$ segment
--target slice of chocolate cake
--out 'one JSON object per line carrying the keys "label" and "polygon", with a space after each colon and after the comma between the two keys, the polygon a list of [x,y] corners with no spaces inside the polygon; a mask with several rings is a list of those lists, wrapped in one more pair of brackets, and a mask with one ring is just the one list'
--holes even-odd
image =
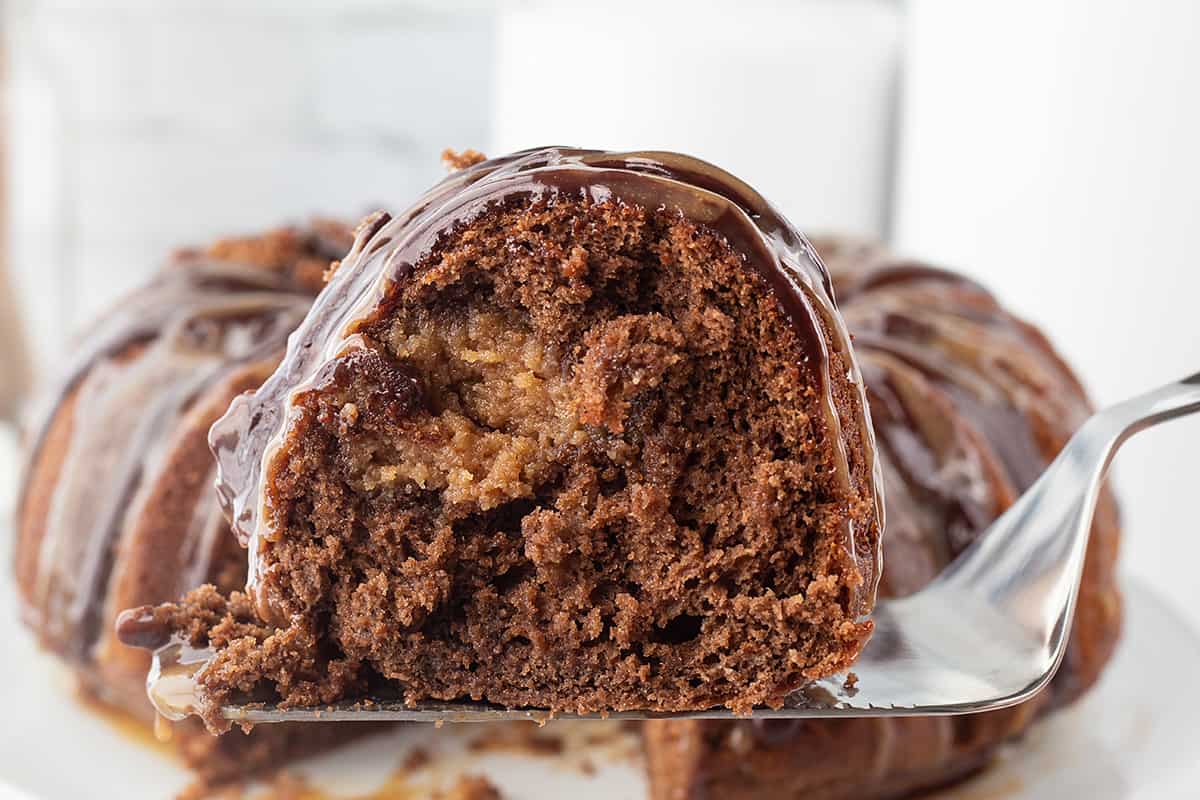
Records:
{"label": "slice of chocolate cake", "polygon": [[222,498],[250,555],[248,594],[228,601],[202,591],[179,605],[126,615],[126,638],[160,645],[171,632],[214,651],[197,676],[198,708],[217,729],[221,703],[266,689],[287,706],[331,702],[381,679],[408,700],[465,698],[564,711],[734,709],[780,704],[789,691],[849,666],[867,638],[878,567],[880,513],[876,461],[863,390],[826,273],[809,244],[751,188],[709,164],[675,154],[544,149],[475,164],[443,181],[402,217],[374,216],[361,226],[355,246],[292,340],[283,364],[257,392],[240,397],[211,432]]}

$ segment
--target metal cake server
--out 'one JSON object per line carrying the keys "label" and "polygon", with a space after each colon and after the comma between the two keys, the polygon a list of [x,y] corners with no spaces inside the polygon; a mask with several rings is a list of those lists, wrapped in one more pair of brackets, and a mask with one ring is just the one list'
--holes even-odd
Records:
{"label": "metal cake server", "polygon": [[[1063,657],[1075,605],[1090,528],[1103,478],[1118,448],[1133,434],[1162,422],[1200,411],[1200,373],[1103,410],[1088,419],[1037,481],[930,585],[912,596],[879,602],[873,613],[875,632],[852,670],[858,679],[851,687],[842,675],[819,681],[792,695],[783,708],[754,710],[753,716],[779,718],[956,714],[992,710],[1020,703],[1049,683]],[[726,718],[735,716],[726,709],[679,713],[626,712],[588,715],[554,714],[539,709],[511,709],[469,702],[404,704],[377,699],[310,709],[278,709],[268,705],[226,706],[221,711],[230,720],[252,723],[292,721],[478,721],[594,717],[637,719],[665,717]]]}

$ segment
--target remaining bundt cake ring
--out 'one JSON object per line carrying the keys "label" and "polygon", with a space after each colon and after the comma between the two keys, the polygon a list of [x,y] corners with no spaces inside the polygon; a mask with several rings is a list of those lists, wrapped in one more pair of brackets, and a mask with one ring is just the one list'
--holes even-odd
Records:
{"label": "remaining bundt cake ring", "polygon": [[[896,259],[878,246],[830,238],[815,242],[832,274],[865,379],[885,482],[886,526],[881,595],[898,597],[921,589],[960,552],[1036,478],[1090,411],[1077,380],[1038,331],[1004,311],[987,291],[959,275]],[[899,797],[954,781],[980,768],[1003,742],[1022,731],[1038,716],[1075,699],[1097,679],[1119,636],[1121,615],[1114,568],[1119,534],[1116,505],[1107,490],[1101,496],[1091,534],[1071,638],[1064,663],[1047,690],[1022,706],[984,714],[953,717],[772,721],[654,721],[644,728],[653,800],[796,798],[807,800],[867,800]]]}
{"label": "remaining bundt cake ring", "polygon": [[[256,387],[279,360],[287,335],[304,316],[331,262],[349,248],[349,230],[337,223],[316,223],[310,227],[281,229],[258,237],[224,240],[203,251],[182,252],[148,286],[127,297],[80,338],[78,349],[31,430],[28,461],[18,514],[15,565],[24,618],[43,645],[71,665],[86,692],[141,718],[153,719],[145,693],[148,654],[115,641],[112,625],[119,611],[131,605],[165,600],[207,582],[229,591],[244,585],[246,564],[211,489],[216,470],[207,447],[207,430],[237,393]],[[218,779],[327,741],[348,738],[351,732],[332,728],[268,730],[216,740],[190,725],[179,730],[180,749],[187,761],[209,779]]]}
{"label": "remaining bundt cake ring", "polygon": [[282,365],[257,393],[239,398],[211,433],[221,472],[219,490],[250,553],[249,599],[237,595],[226,610],[209,590],[181,606],[142,610],[124,618],[127,641],[166,643],[172,629],[216,651],[197,676],[200,707],[216,729],[222,702],[268,684],[289,705],[323,704],[351,694],[369,678],[382,678],[409,700],[469,698],[559,710],[686,709],[778,703],[804,682],[847,668],[862,647],[877,578],[878,520],[875,457],[856,365],[824,271],[805,240],[746,185],[711,165],[676,154],[551,149],[477,163],[446,179],[400,218],[373,217],[293,339]]}

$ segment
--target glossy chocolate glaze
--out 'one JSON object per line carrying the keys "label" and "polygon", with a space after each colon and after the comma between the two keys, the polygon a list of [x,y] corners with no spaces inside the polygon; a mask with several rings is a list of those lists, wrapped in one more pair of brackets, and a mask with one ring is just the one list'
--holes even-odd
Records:
{"label": "glossy chocolate glaze", "polygon": [[1091,411],[1080,385],[1039,333],[1004,310],[987,290],[962,275],[896,259],[875,246],[844,244],[830,256],[834,281],[863,371],[885,477],[889,527],[884,538],[884,595],[908,594],[920,588],[978,536],[997,515],[1035,481],[1058,447],[1049,431],[1073,431]]}
{"label": "glossy chocolate glaze", "polygon": [[[197,398],[240,366],[278,356],[287,335],[302,319],[312,297],[279,274],[191,253],[164,269],[153,282],[125,299],[86,332],[58,381],[51,387],[30,431],[26,484],[31,466],[39,460],[49,427],[69,397],[73,398],[71,431],[61,473],[56,476],[44,528],[34,554],[35,574],[23,597],[23,614],[45,643],[77,664],[86,664],[105,624],[105,598],[121,534],[140,512],[148,489],[164,466],[173,434]],[[180,521],[181,549],[188,554],[189,569],[178,576],[180,592],[206,581],[217,538],[228,533],[216,503],[200,503],[191,519]],[[17,519],[25,520],[26,490]]]}
{"label": "glossy chocolate glaze", "polygon": [[[853,422],[864,434],[862,458],[877,479],[878,472],[861,384],[844,325],[835,310],[829,276],[809,243],[754,190],[711,164],[678,154],[658,152],[619,153],[546,147],[480,163],[446,178],[397,219],[379,213],[362,224],[353,249],[292,340],[281,368],[255,393],[238,398],[209,434],[218,465],[218,493],[240,539],[250,547],[249,591],[254,595],[264,551],[276,535],[263,514],[263,478],[286,433],[288,411],[296,394],[312,387],[326,365],[364,344],[358,331],[386,314],[386,301],[395,282],[405,280],[444,234],[505,202],[566,196],[599,202],[610,200],[654,209],[667,208],[722,234],[764,281],[797,334],[799,360],[822,401],[825,429],[839,448],[835,455],[837,477],[848,488],[853,477],[830,377],[831,353],[837,353],[858,398],[863,418]],[[861,590],[861,607],[867,608],[874,593],[876,552],[869,548],[856,552],[854,530],[847,530],[848,549],[869,581]],[[259,613],[269,621],[276,616],[259,596]],[[879,491],[874,492],[882,521]],[[869,551],[869,565],[860,555]]]}

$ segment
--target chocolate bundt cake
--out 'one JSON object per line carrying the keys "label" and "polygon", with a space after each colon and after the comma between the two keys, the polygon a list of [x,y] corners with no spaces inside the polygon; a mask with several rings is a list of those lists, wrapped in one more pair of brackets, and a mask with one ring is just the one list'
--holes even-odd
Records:
{"label": "chocolate bundt cake", "polygon": [[849,667],[865,642],[878,572],[877,468],[861,383],[827,275],[805,240],[749,187],[709,164],[675,154],[542,149],[471,165],[439,184],[402,217],[375,216],[362,225],[354,247],[301,326],[282,364],[259,390],[238,399],[210,435],[220,469],[219,492],[249,553],[249,591],[228,601],[206,589],[179,605],[133,611],[122,620],[129,642],[163,645],[172,634],[214,651],[197,676],[198,707],[217,729],[223,701],[268,687],[285,705],[313,705],[351,696],[370,680],[397,689],[406,700],[465,698],[575,712],[778,704],[802,683]]}
{"label": "chocolate bundt cake", "polygon": [[[912,593],[928,583],[1035,479],[1090,411],[1078,381],[1038,331],[1006,312],[987,291],[963,277],[895,258],[878,247],[837,240],[815,242],[832,274],[840,306],[851,331],[867,390],[884,475],[887,517],[881,596],[897,597]],[[1003,742],[1022,731],[1038,716],[1073,700],[1096,680],[1118,640],[1121,602],[1114,578],[1119,525],[1114,500],[1105,490],[1097,507],[1066,660],[1046,691],[1020,706],[984,714],[952,717],[769,721],[652,721],[644,728],[653,800],[793,798],[808,800],[867,800],[899,797],[950,782],[979,769]]]}
{"label": "chocolate bundt cake", "polygon": [[[144,689],[150,660],[146,652],[120,644],[114,637],[114,619],[128,606],[165,601],[206,582],[230,591],[245,584],[245,560],[212,491],[215,469],[207,444],[207,430],[237,393],[256,387],[278,362],[288,334],[304,317],[331,261],[347,252],[350,230],[333,222],[278,230],[261,236],[220,241],[206,250],[181,252],[150,284],[125,299],[80,338],[77,351],[30,429],[29,454],[17,518],[15,570],[24,619],[43,645],[72,667],[86,692],[149,723],[154,717]],[[180,753],[208,779],[221,779],[350,734],[346,729],[289,727],[215,739],[194,724],[177,730]]]}

